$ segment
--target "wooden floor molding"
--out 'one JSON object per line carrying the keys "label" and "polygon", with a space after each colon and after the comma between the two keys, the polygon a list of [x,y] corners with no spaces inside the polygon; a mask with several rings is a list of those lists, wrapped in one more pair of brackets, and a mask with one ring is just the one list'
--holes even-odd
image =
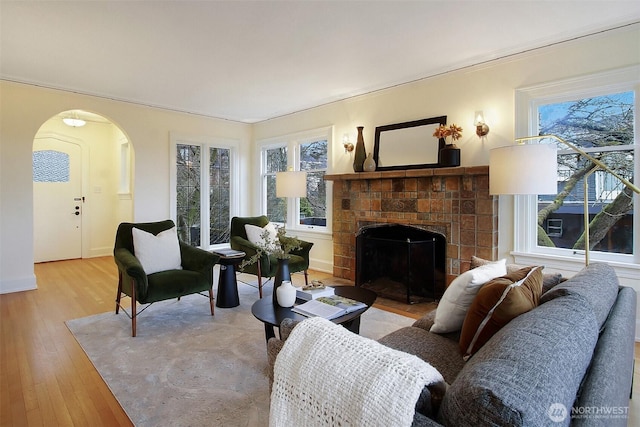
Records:
{"label": "wooden floor molding", "polygon": [[[117,270],[111,256],[81,260],[74,260],[36,264],[34,268],[38,286],[37,290],[0,295],[0,426],[93,426],[132,426],[131,422],[64,323],[68,320],[114,310],[117,281]],[[375,307],[416,318],[435,307],[432,302],[408,305],[379,297]],[[340,284],[342,279],[335,279],[329,274],[310,271],[310,278]],[[635,389],[639,383],[640,360],[636,357]],[[637,396],[631,404],[633,413],[637,413]],[[302,275],[294,275],[293,281],[304,280]],[[636,342],[636,355],[640,355],[640,344]]]}

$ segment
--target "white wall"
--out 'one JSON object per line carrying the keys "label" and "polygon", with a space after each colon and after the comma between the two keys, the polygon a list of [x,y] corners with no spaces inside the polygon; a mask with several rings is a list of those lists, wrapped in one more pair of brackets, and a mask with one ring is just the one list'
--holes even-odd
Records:
{"label": "white wall", "polygon": [[[0,82],[0,293],[31,289],[36,286],[33,265],[33,229],[32,148],[33,140],[40,127],[51,117],[63,111],[74,109],[81,109],[102,115],[120,127],[132,144],[135,153],[134,174],[135,189],[132,202],[134,222],[169,218],[169,132],[176,132],[188,134],[241,140],[241,176],[251,176],[252,170],[249,166],[251,157],[251,125],[173,112],[88,96],[8,82]],[[250,209],[250,198],[241,202],[240,210],[247,213]],[[249,179],[241,183],[241,194],[249,194]],[[97,245],[104,245],[101,236]],[[110,235],[115,236],[115,228]]]}
{"label": "white wall", "polygon": [[[342,135],[349,132],[355,141],[356,126],[363,126],[367,152],[373,150],[375,127],[424,118],[447,115],[447,121],[463,127],[463,137],[455,144],[462,149],[461,166],[488,165],[489,149],[513,143],[514,133],[515,90],[518,88],[640,64],[640,24],[628,28],[597,35],[490,62],[454,72],[331,104],[257,124],[254,128],[255,139],[259,140],[329,125],[335,125],[332,161],[333,173],[352,172],[352,158],[342,150]],[[513,198],[501,195],[499,217],[499,256],[511,259],[510,253],[513,249]],[[475,136],[473,118],[475,110],[483,110],[490,132],[484,141]],[[625,278],[622,282],[640,291],[640,279]],[[316,257],[323,258],[331,255],[315,253]]]}

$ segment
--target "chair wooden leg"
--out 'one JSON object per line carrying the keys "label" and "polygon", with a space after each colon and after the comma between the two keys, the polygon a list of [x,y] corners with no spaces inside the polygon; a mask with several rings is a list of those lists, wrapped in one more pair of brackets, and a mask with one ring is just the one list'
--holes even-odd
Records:
{"label": "chair wooden leg", "polygon": [[260,260],[258,260],[257,266],[257,270],[259,294],[260,299],[262,299],[263,294],[262,293],[262,276],[261,271]]}
{"label": "chair wooden leg", "polygon": [[308,287],[308,271],[306,270],[304,270],[305,286]]}
{"label": "chair wooden leg", "polygon": [[209,289],[209,299],[210,305],[211,315],[214,316],[214,303],[213,290],[211,289]]}
{"label": "chair wooden leg", "polygon": [[118,286],[116,300],[115,314],[119,314],[120,305],[122,290],[122,274],[119,270]]}
{"label": "chair wooden leg", "polygon": [[132,280],[131,304],[132,332],[132,337],[136,337],[136,320],[137,316],[136,299],[136,285],[135,280]]}

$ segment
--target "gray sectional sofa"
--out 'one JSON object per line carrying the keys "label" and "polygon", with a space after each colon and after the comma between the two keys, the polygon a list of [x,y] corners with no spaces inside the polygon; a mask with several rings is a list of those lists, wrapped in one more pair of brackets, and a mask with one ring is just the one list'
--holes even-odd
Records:
{"label": "gray sectional sofa", "polygon": [[[426,389],[420,400],[426,399],[430,404],[417,406],[413,426],[482,426],[486,425],[519,426],[626,426],[633,374],[636,302],[636,292],[630,287],[620,287],[614,271],[610,265],[595,263],[543,294],[536,308],[515,318],[502,328],[475,354],[465,363],[460,352],[457,333],[442,335],[429,332],[435,312],[430,313],[410,326],[395,331],[378,340],[387,346],[416,355],[440,370],[448,386],[444,395],[438,396]],[[283,341],[271,339],[268,351],[272,364]]]}

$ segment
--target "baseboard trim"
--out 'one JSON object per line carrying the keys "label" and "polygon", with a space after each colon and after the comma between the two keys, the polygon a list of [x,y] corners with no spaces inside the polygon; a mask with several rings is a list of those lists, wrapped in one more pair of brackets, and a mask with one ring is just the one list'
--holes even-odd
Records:
{"label": "baseboard trim", "polygon": [[6,280],[0,281],[0,294],[4,294],[9,293],[33,290],[37,289],[36,277],[33,274],[32,276],[16,279]]}
{"label": "baseboard trim", "polygon": [[93,248],[89,250],[87,256],[83,256],[83,258],[93,258],[100,257],[109,256],[113,254],[113,247],[104,247],[102,248]]}
{"label": "baseboard trim", "polygon": [[327,262],[322,260],[314,259],[310,259],[309,268],[313,270],[322,272],[327,273],[333,273],[333,266],[332,262]]}

